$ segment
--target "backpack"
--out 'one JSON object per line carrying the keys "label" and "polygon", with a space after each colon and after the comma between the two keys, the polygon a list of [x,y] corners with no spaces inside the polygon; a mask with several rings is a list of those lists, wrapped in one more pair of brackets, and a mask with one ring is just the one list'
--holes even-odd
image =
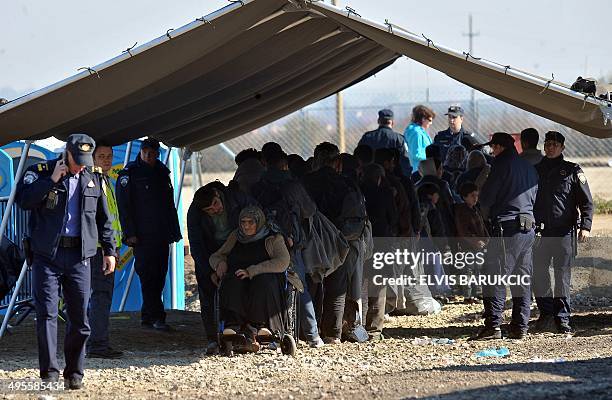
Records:
{"label": "backpack", "polygon": [[254,194],[255,198],[262,207],[268,224],[273,232],[282,234],[286,238],[295,236],[294,227],[294,218],[291,206],[286,199],[280,185],[276,185],[266,181],[261,181],[257,184],[258,190]]}
{"label": "backpack", "polygon": [[347,193],[343,200],[341,211],[341,213],[338,219],[339,223],[339,229],[347,240],[356,240],[362,237],[368,220],[366,208],[365,199],[359,188],[351,185],[352,190]]}

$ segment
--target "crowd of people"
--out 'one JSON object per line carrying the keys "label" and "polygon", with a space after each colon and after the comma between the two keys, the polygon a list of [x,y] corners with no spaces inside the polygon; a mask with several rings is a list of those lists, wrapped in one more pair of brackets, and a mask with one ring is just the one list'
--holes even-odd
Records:
{"label": "crowd of people", "polygon": [[[520,133],[521,155],[511,134],[496,131],[487,143],[480,143],[463,126],[464,110],[457,105],[447,108],[448,129],[431,136],[428,130],[436,114],[421,104],[413,108],[411,122],[403,134],[394,131],[394,113],[386,108],[378,112],[378,129],[365,133],[352,153],[342,153],[334,143],[320,142],[309,159],[286,153],[278,143],[268,142],[260,149],[245,149],[235,156],[236,172],[227,185],[215,180],[196,190],[187,215],[187,232],[195,269],[208,354],[219,351],[219,336],[245,334],[245,351],[258,351],[257,338],[288,328],[285,321],[287,281],[298,290],[300,337],[312,347],[381,339],[386,313],[408,313],[404,289],[369,284],[373,270],[367,266],[375,251],[374,239],[395,238],[396,243],[417,242],[428,250],[442,253],[488,251],[482,266],[464,269],[438,261],[422,263],[417,270],[432,277],[491,274],[530,276],[534,281],[511,286],[512,318],[506,336],[519,339],[528,333],[533,288],[540,314],[533,329],[570,334],[570,269],[577,241],[588,238],[594,208],[586,177],[578,165],[563,159],[565,136],[552,130],[545,134],[544,155],[537,148],[540,133],[529,127]],[[119,240],[133,248],[142,294],[141,324],[144,329],[169,331],[161,298],[168,267],[169,244],[182,239],[168,169],[159,159],[159,142],[150,138],[143,141],[138,156],[120,172],[114,189],[108,182],[114,149],[106,143],[96,143],[86,135],[71,135],[62,158],[29,167],[18,185],[16,201],[23,209],[31,210],[30,234],[41,378],[52,380],[60,376],[56,355],[57,295],[61,285],[69,321],[66,338],[64,376],[73,390],[82,387],[84,357],[118,358],[123,353],[110,347],[108,328],[116,250]],[[441,302],[484,303],[484,326],[471,338],[477,340],[500,339],[507,288],[502,285],[451,284],[441,279],[425,289]],[[554,268],[554,285],[550,278],[549,266]],[[221,327],[214,307],[220,310]]]}
{"label": "crowd of people", "polygon": [[[537,148],[540,134],[531,127],[520,133],[522,152],[519,156],[512,135],[496,132],[488,143],[480,143],[463,126],[464,111],[460,106],[450,106],[447,113],[449,128],[432,136],[427,132],[436,114],[423,104],[413,109],[411,122],[403,135],[394,131],[394,114],[387,108],[379,112],[378,129],[365,133],[352,153],[341,153],[336,145],[325,141],[317,145],[312,156],[306,159],[297,154],[287,154],[278,143],[268,142],[260,149],[244,149],[236,157],[237,170],[228,185],[214,181],[197,190],[186,221],[201,299],[201,311],[209,343],[207,351],[215,353],[219,345],[213,318],[213,298],[219,287],[222,311],[228,321],[224,334],[243,332],[252,338],[279,327],[272,317],[281,312],[283,302],[259,291],[257,282],[262,274],[281,278],[286,270],[298,277],[305,290],[300,294],[299,311],[302,338],[314,347],[348,341],[380,340],[386,312],[403,313],[397,299],[387,299],[388,287],[367,284],[372,272],[366,261],[373,255],[373,238],[405,238],[438,253],[490,250],[486,265],[461,269],[436,261],[423,264],[423,274],[439,277],[461,274],[471,275],[498,272],[535,276],[539,281],[533,285],[540,312],[537,329],[569,333],[569,272],[574,234],[582,240],[588,236],[593,210],[587,181],[579,166],[563,160],[564,136],[558,132],[547,132],[544,156]],[[484,303],[485,325],[473,339],[501,338],[501,317],[507,292],[500,285],[448,284],[441,280],[427,287],[439,302]],[[508,337],[521,338],[527,333],[532,286],[522,284],[511,288],[514,309]],[[538,246],[534,254],[535,230],[545,238],[560,238],[561,247]],[[230,249],[243,242],[254,248],[235,261],[230,261]],[[248,236],[241,213],[248,209],[257,228]],[[556,275],[554,291],[545,274],[552,260]],[[538,191],[538,184],[548,189]]]}

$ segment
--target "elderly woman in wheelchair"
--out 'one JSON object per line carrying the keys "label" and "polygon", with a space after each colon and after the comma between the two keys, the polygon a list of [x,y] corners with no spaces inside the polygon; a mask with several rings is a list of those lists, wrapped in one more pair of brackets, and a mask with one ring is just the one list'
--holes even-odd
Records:
{"label": "elderly woman in wheelchair", "polygon": [[263,211],[258,206],[248,206],[241,211],[239,219],[239,228],[232,232],[221,248],[210,256],[210,264],[215,273],[210,277],[218,288],[217,310],[220,314],[217,319],[223,328],[220,343],[229,354],[235,349],[244,352],[257,352],[261,343],[271,343],[277,340],[284,344],[289,353],[295,353],[295,339],[285,332],[292,330],[287,324],[288,304],[287,297],[286,272],[290,262],[290,256],[283,235],[272,231],[267,223]]}

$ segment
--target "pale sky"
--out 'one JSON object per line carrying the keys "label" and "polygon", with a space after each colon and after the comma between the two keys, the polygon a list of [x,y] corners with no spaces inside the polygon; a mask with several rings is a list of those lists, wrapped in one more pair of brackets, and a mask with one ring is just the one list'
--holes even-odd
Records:
{"label": "pale sky", "polygon": [[[468,13],[473,14],[474,30],[480,34],[474,40],[474,55],[549,77],[552,72],[557,80],[571,83],[579,75],[596,77],[612,74],[612,43],[607,18],[612,10],[610,0],[518,0],[512,1],[466,0],[459,2],[437,0],[419,1],[397,0],[339,0],[340,8],[349,5],[364,17],[381,23],[386,19],[413,32],[423,33],[436,42],[461,51],[467,51]],[[226,0],[179,0],[175,1],[143,0],[93,2],[68,0],[45,1],[35,0],[1,0],[0,5],[0,97],[12,98],[51,84],[75,73],[77,68],[96,65],[119,54],[136,42],[142,44],[164,34],[168,28],[177,28],[228,4]],[[464,86],[437,72],[403,57],[387,70],[360,84],[356,89],[366,91],[409,92],[422,90],[428,86],[434,90],[465,90]]]}

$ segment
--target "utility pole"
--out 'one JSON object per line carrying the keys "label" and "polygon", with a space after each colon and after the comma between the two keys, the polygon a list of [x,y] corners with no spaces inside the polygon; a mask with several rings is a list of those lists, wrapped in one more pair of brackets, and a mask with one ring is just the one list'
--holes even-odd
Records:
{"label": "utility pole", "polygon": [[[345,126],[344,121],[343,96],[341,92],[336,93],[336,116],[337,130],[339,141],[339,148],[341,153],[345,152],[346,150]],[[337,0],[331,0],[332,5],[337,6]]]}
{"label": "utility pole", "polygon": [[[463,36],[467,36],[469,40],[469,54],[473,56],[473,38],[481,34],[473,31],[473,21],[472,14],[469,14],[468,23],[469,27],[469,31],[467,34],[463,32]],[[471,91],[470,102],[472,112],[474,115],[476,126],[476,128],[478,124],[477,113],[475,107],[475,91],[472,87]]]}

